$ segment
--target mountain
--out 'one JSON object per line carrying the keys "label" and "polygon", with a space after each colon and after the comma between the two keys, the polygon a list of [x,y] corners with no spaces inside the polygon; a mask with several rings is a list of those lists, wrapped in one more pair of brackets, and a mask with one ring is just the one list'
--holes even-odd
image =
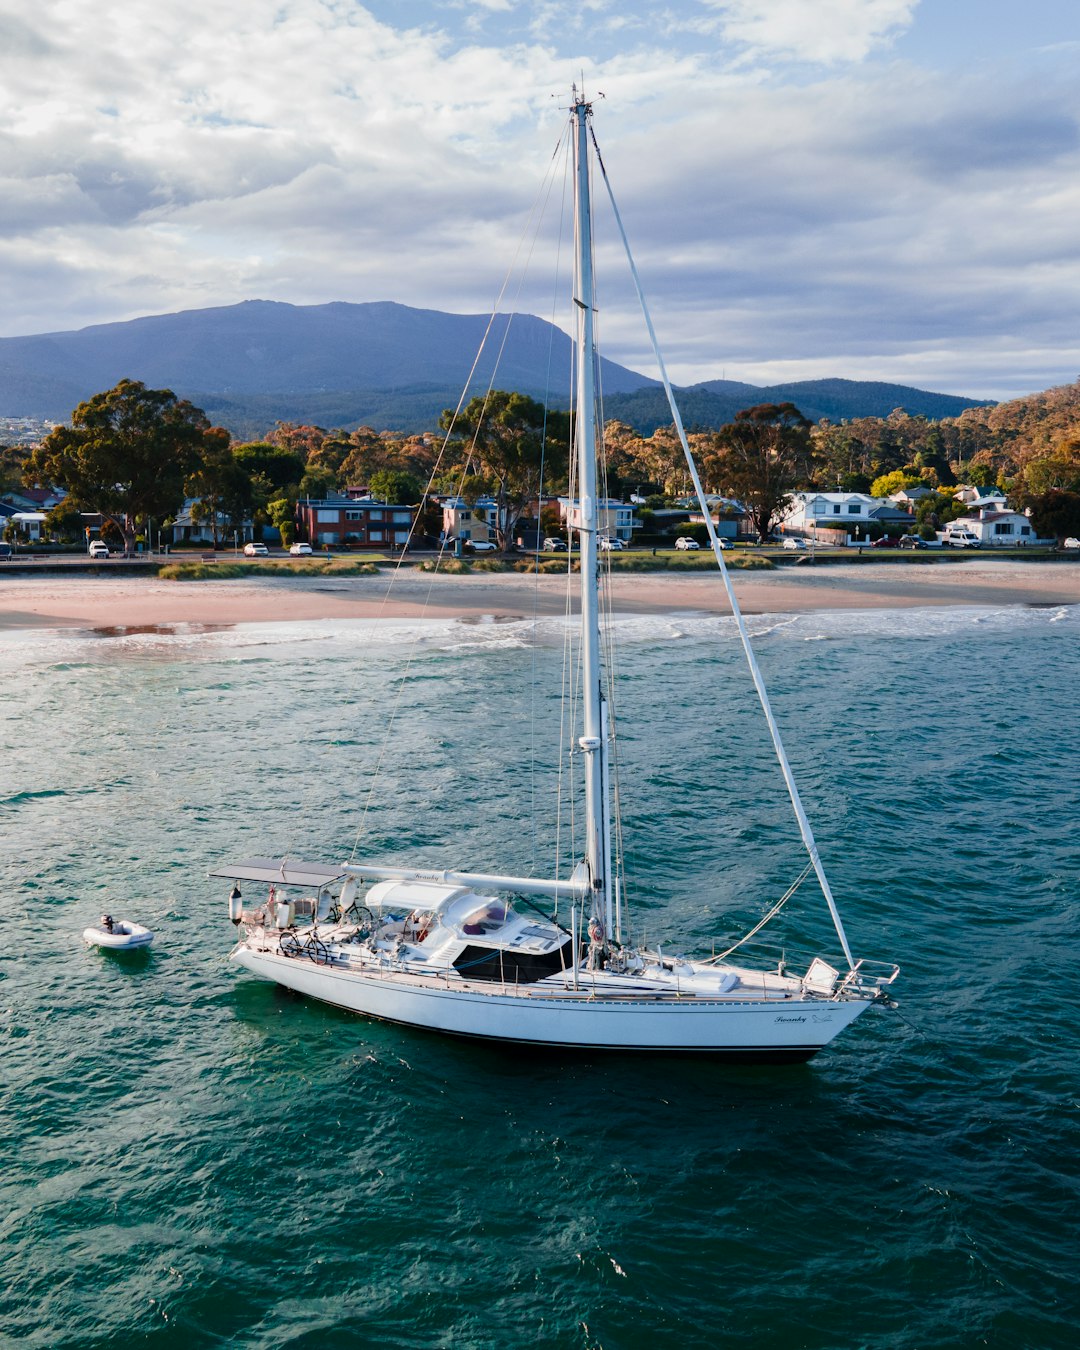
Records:
{"label": "mountain", "polygon": [[[982,401],[881,382],[855,381],[835,378],[762,386],[722,380],[705,381],[680,390],[678,398],[681,416],[687,427],[716,427],[732,419],[738,411],[757,404],[791,402],[813,423],[826,418],[834,422],[866,416],[885,417],[898,407],[910,414],[934,420],[956,416],[968,407],[994,406],[992,401]],[[605,397],[605,416],[619,420],[648,436],[658,427],[670,425],[671,415],[662,389],[647,389]]]}
{"label": "mountain", "polygon": [[[485,391],[498,356],[497,385],[566,407],[570,395],[571,343],[563,331],[532,315],[498,316],[490,327],[483,356],[469,377],[490,317],[417,309],[390,302],[297,306],[280,302],[250,301],[231,306],[180,312],[50,334],[0,339],[0,415],[64,420],[79,402],[127,377],[177,392],[242,439],[259,438],[279,420],[349,428],[361,425],[406,432],[433,429],[443,408],[455,406],[468,379],[470,395]],[[886,414],[897,406],[935,418],[954,414],[978,402],[899,386],[835,379],[762,387],[730,381],[707,381],[679,391],[682,414],[688,426],[719,426],[741,409],[757,403],[792,401],[812,420]],[[672,420],[658,382],[606,360],[601,362],[606,416],[618,418],[646,434]]]}
{"label": "mountain", "polygon": [[[443,407],[456,405],[490,321],[488,315],[461,315],[416,309],[389,302],[303,306],[251,300],[234,306],[189,311],[36,336],[0,339],[0,410],[16,416],[66,418],[80,401],[126,377],[191,398],[216,421],[286,418],[313,422],[317,415],[333,424],[370,422],[392,428],[430,427]],[[569,398],[570,338],[555,326],[529,315],[499,316],[493,321],[482,358],[469,384],[471,394],[484,391],[498,356],[500,387],[564,402]],[[602,373],[604,386],[620,393],[651,384],[651,380],[605,360]]]}

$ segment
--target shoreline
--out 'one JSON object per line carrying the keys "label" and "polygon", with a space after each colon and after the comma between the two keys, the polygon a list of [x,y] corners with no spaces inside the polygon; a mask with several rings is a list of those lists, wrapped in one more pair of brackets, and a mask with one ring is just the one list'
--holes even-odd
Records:
{"label": "shoreline", "polygon": [[[491,614],[504,619],[563,615],[567,610],[566,576],[549,574],[489,573],[463,575],[404,572],[336,578],[327,576],[169,582],[156,577],[0,577],[0,632],[52,628],[124,631],[132,628],[229,627],[237,624],[349,619],[470,618]],[[898,567],[887,563],[731,573],[738,602],[747,615],[945,606],[1080,605],[1080,566],[1047,568],[1036,563],[982,560],[959,567]],[[613,573],[610,582],[611,609],[615,614],[648,615],[685,613],[726,614],[730,612],[720,573]],[[576,576],[571,587],[571,610],[576,610]]]}

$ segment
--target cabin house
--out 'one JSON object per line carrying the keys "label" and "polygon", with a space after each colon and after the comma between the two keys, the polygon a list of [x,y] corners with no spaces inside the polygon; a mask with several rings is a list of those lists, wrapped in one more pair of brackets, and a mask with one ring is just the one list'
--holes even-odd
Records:
{"label": "cabin house", "polygon": [[347,496],[331,496],[324,499],[303,499],[296,502],[295,517],[298,534],[314,547],[325,546],[367,548],[386,551],[403,549],[409,541],[418,506],[388,505],[370,498],[358,499]]}

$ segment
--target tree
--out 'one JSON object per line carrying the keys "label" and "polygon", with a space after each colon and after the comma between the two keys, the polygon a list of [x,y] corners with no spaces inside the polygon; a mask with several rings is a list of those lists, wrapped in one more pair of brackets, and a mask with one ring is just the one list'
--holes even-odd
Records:
{"label": "tree", "polygon": [[791,490],[809,478],[813,454],[809,422],[791,402],[780,404],[763,404],[738,412],[733,422],[720,429],[716,440],[725,495],[737,497],[745,506],[760,542],[767,538],[775,521],[791,500]]}
{"label": "tree", "polygon": [[85,536],[85,523],[82,515],[77,506],[69,496],[52,508],[46,516],[45,525],[47,532],[52,538],[72,542],[82,543]]}
{"label": "tree", "polygon": [[918,475],[901,469],[897,469],[878,477],[872,482],[869,495],[876,498],[887,498],[907,488],[918,486],[926,486],[924,480]]}
{"label": "tree", "polygon": [[96,511],[115,522],[127,548],[133,549],[137,522],[173,515],[183,502],[185,482],[200,462],[210,425],[204,413],[169,390],[150,390],[141,382],[123,379],[113,388],[77,405],[69,426],[56,427],[29,456],[23,481],[48,483],[66,488],[73,504],[86,511]]}
{"label": "tree", "polygon": [[275,491],[282,492],[290,488],[295,489],[304,475],[307,461],[305,457],[293,448],[288,448],[265,442],[248,442],[233,447],[233,455],[252,479],[261,475]]}
{"label": "tree", "polygon": [[548,412],[542,404],[522,394],[494,390],[485,398],[475,397],[455,420],[452,410],[444,410],[439,426],[461,432],[465,446],[465,470],[480,469],[471,474],[470,490],[481,496],[487,491],[495,499],[497,543],[504,551],[512,545],[515,525],[532,501],[540,496],[545,477],[562,477],[568,456],[570,419],[567,413]]}
{"label": "tree", "polygon": [[1025,465],[1023,476],[1024,488],[1032,495],[1046,494],[1056,490],[1073,493],[1080,492],[1080,434],[1062,439],[1051,454],[1030,460]]}
{"label": "tree", "polygon": [[1027,497],[1027,504],[1038,535],[1044,537],[1054,536],[1061,538],[1068,536],[1080,536],[1080,492],[1051,489],[1044,493]]}
{"label": "tree", "polygon": [[271,524],[278,529],[282,544],[287,547],[291,546],[295,536],[295,524],[294,520],[295,502],[288,498],[279,498],[269,502],[266,509]]}
{"label": "tree", "polygon": [[328,498],[337,492],[337,476],[331,469],[313,464],[306,469],[300,481],[299,488],[299,496],[313,499],[317,497],[322,498]]}
{"label": "tree", "polygon": [[219,536],[237,528],[251,515],[253,508],[253,486],[251,477],[232,453],[228,432],[221,428],[212,428],[206,435],[201,463],[185,484],[186,495],[195,499],[191,513],[193,521],[210,523],[215,549],[220,544]]}
{"label": "tree", "polygon": [[372,496],[390,505],[416,505],[424,494],[422,486],[413,475],[403,470],[381,469],[370,475],[369,488]]}

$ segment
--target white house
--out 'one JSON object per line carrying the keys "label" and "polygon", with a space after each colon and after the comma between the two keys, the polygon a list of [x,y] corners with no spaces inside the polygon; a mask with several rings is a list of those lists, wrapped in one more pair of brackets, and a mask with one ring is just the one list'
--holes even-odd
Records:
{"label": "white house", "polygon": [[889,500],[855,492],[803,492],[794,493],[790,504],[778,521],[781,533],[813,538],[820,530],[841,530],[854,540],[866,539],[871,526],[880,527],[887,531],[905,530],[911,526],[914,518],[910,513],[890,504]]}
{"label": "white house", "polygon": [[15,529],[25,533],[31,541],[39,541],[42,537],[42,527],[46,519],[46,513],[33,511],[16,511],[10,514],[10,520]]}
{"label": "white house", "polygon": [[983,545],[1023,546],[1037,543],[1037,533],[1029,517],[1022,513],[1007,508],[1003,509],[995,503],[964,515],[951,523],[969,529],[978,536]]}
{"label": "white house", "polygon": [[973,510],[984,509],[1007,509],[1007,503],[1006,494],[998,487],[983,488],[970,485],[963,485],[956,490],[955,499]]}

